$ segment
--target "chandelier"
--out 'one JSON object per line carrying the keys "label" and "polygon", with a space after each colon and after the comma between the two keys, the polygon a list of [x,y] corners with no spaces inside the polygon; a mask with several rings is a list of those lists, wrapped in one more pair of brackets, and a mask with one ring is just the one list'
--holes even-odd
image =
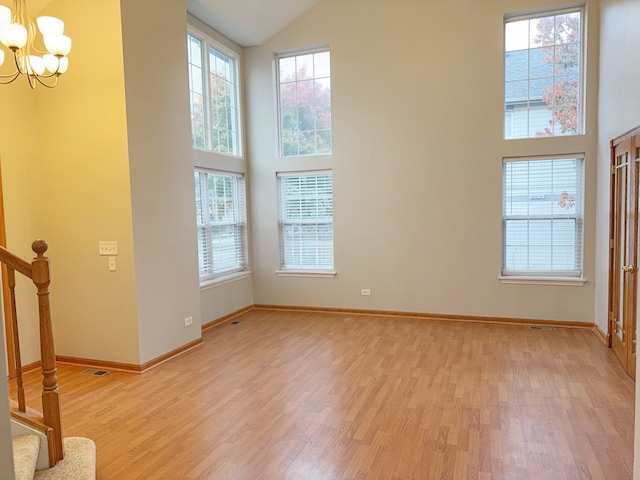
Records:
{"label": "chandelier", "polygon": [[[14,0],[14,10],[0,4],[0,43],[10,50],[13,54],[15,66],[15,70],[12,74],[0,75],[0,84],[8,84],[16,80],[20,75],[25,74],[30,87],[34,89],[37,83],[49,88],[55,87],[61,74],[68,69],[68,60],[67,56],[71,48],[71,39],[63,34],[64,28],[64,22],[58,18],[47,16],[39,16],[35,22],[27,13],[26,0]],[[40,43],[44,43],[45,51],[39,50],[35,45],[37,30],[42,36]],[[5,51],[0,48],[0,65],[4,62]]]}

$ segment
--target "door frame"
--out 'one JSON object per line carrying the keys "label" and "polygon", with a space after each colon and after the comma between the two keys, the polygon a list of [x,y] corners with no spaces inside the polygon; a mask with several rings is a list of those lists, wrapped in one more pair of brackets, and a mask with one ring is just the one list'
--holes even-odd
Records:
{"label": "door frame", "polygon": [[[11,312],[10,293],[6,266],[2,263],[1,273],[2,310],[5,328],[5,339],[7,362],[7,372],[10,379],[16,377],[15,352],[15,348],[13,340],[13,324],[11,317]],[[4,199],[3,193],[2,170],[0,161],[0,246],[7,247],[6,237]]]}
{"label": "door frame", "polygon": [[[608,318],[607,346],[613,349],[628,374],[635,379],[636,367],[636,348],[638,247],[639,226],[638,221],[638,206],[640,171],[639,153],[640,143],[640,125],[611,140],[610,145],[610,204],[609,227]],[[617,159],[621,151],[627,153],[625,176],[625,197],[621,199],[619,189],[620,183]],[[622,327],[622,339],[616,337],[618,320]],[[621,223],[627,226],[620,239],[619,228]],[[623,319],[617,318],[622,306]],[[621,213],[620,208],[625,206],[625,211]],[[625,266],[620,261],[624,257]]]}

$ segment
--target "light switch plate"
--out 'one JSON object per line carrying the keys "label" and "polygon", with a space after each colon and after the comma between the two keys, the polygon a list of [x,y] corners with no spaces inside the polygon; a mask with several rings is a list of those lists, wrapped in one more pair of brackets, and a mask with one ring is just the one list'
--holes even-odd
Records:
{"label": "light switch plate", "polygon": [[118,250],[117,241],[99,241],[99,255],[108,256],[113,256],[118,255]]}

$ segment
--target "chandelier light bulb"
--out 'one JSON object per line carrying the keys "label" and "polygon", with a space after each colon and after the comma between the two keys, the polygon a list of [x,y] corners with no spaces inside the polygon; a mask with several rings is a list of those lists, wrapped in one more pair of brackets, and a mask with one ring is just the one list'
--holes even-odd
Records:
{"label": "chandelier light bulb", "polygon": [[28,34],[27,28],[17,23],[13,23],[0,26],[0,40],[4,45],[13,50],[23,48],[27,42]]}
{"label": "chandelier light bulb", "polygon": [[58,71],[58,73],[60,73],[61,74],[66,72],[68,68],[68,57],[64,56],[66,57],[59,58],[60,64]]}
{"label": "chandelier light bulb", "polygon": [[61,34],[48,34],[43,36],[45,45],[49,53],[56,55],[67,56],[71,49],[71,38],[65,35]]}
{"label": "chandelier light bulb", "polygon": [[52,54],[45,54],[43,57],[45,67],[50,73],[54,74],[60,74],[65,73],[68,67],[68,57],[58,57]]}
{"label": "chandelier light bulb", "polygon": [[34,55],[29,55],[27,63],[27,73],[30,75],[42,75],[45,70],[45,63],[42,57]]}
{"label": "chandelier light bulb", "polygon": [[0,65],[2,65],[4,60],[4,50],[0,49]]}
{"label": "chandelier light bulb", "polygon": [[59,69],[59,65],[60,63],[58,59],[59,58],[52,54],[46,54],[42,56],[44,57],[43,58],[46,70],[52,73],[54,73]]}
{"label": "chandelier light bulb", "polygon": [[46,16],[42,16],[37,18],[36,22],[39,30],[43,36],[51,34],[63,34],[64,30],[64,22],[56,17]]}
{"label": "chandelier light bulb", "polygon": [[3,5],[0,5],[0,26],[11,23],[11,10],[7,7]]}

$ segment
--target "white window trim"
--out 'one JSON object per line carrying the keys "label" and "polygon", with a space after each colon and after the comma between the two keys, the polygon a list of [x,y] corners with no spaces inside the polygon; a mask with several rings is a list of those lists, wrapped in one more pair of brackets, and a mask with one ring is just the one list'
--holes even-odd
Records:
{"label": "white window trim", "polygon": [[225,275],[200,281],[200,290],[202,291],[228,284],[250,277],[253,273],[249,270],[244,270],[235,272]]}
{"label": "white window trim", "polygon": [[[245,249],[244,254],[245,260],[245,264],[244,268],[236,268],[228,271],[217,273],[210,273],[199,276],[199,281],[201,290],[211,287],[221,285],[232,282],[251,275],[249,267],[248,226],[247,203],[247,198],[243,199],[245,210],[245,232],[246,238],[244,239]],[[245,183],[245,198],[246,196],[246,181],[245,174],[241,173],[203,167],[195,167],[193,171],[209,174],[236,177],[242,179]]]}
{"label": "white window trim", "polygon": [[[583,151],[582,153],[541,155],[510,157],[503,157],[503,163],[515,161],[568,159],[581,158],[583,163],[582,179],[583,183],[582,188],[583,197],[582,212],[579,218],[582,222],[582,235],[580,248],[582,252],[582,268],[579,275],[575,276],[562,276],[561,274],[557,276],[532,275],[528,272],[520,274],[516,272],[506,275],[501,273],[498,278],[502,284],[525,284],[532,285],[583,286],[587,281],[584,277],[584,242],[585,238],[584,223],[585,193],[586,155]],[[501,249],[504,249],[504,225],[501,234]],[[502,213],[502,223],[504,223],[504,213]],[[500,195],[504,196],[504,190]],[[502,262],[502,253],[501,255],[501,264]]]}
{"label": "white window trim", "polygon": [[504,103],[506,79],[506,66],[504,62],[506,31],[506,23],[528,19],[541,18],[553,15],[559,15],[580,11],[580,46],[581,50],[580,61],[580,67],[578,76],[580,88],[580,95],[578,109],[579,132],[571,135],[558,135],[535,137],[528,136],[526,137],[508,138],[504,135],[507,129],[503,123],[503,141],[512,141],[550,138],[561,137],[577,137],[586,135],[586,105],[587,101],[586,90],[587,41],[586,34],[587,25],[586,10],[586,2],[578,2],[573,4],[569,4],[564,7],[556,8],[551,7],[519,13],[505,14],[503,18],[503,96],[503,122],[505,121]]}
{"label": "white window trim", "polygon": [[227,153],[214,150],[211,146],[211,141],[209,129],[210,118],[210,91],[207,78],[203,78],[203,85],[207,85],[205,88],[206,92],[205,97],[205,126],[207,133],[206,139],[207,147],[202,147],[192,146],[193,149],[200,151],[237,159],[244,159],[244,147],[243,114],[242,93],[241,60],[239,54],[224,45],[202,31],[189,24],[187,27],[187,34],[191,35],[202,41],[203,45],[203,74],[208,75],[209,69],[209,58],[207,46],[211,46],[220,52],[234,59],[235,63],[236,86],[237,128],[238,154]]}
{"label": "white window trim", "polygon": [[[324,269],[322,268],[289,268],[280,266],[276,271],[276,275],[284,277],[313,277],[317,278],[324,277],[334,277],[338,274],[335,268],[335,235],[333,241],[334,250],[333,267]],[[315,169],[313,170],[304,170],[276,172],[276,182],[281,177],[311,175],[331,175],[333,184],[333,169]],[[279,252],[281,249],[280,226],[281,222],[280,199],[281,195],[280,186],[277,187],[278,203],[278,244]],[[332,216],[332,227],[336,226]],[[279,262],[282,262],[282,258],[279,257]],[[333,197],[333,189],[332,194]]]}
{"label": "white window trim", "polygon": [[[333,155],[333,120],[331,126],[332,145],[331,152],[325,153],[317,153],[306,155],[296,155],[286,156],[283,154],[282,135],[283,136],[280,106],[281,101],[280,96],[280,83],[279,58],[293,57],[302,55],[326,52],[331,53],[329,44],[324,44],[306,49],[281,51],[274,54],[273,59],[273,73],[275,82],[275,104],[277,132],[276,147],[276,154],[279,159],[296,159],[314,157],[325,157]],[[331,112],[333,116],[333,101]]]}
{"label": "white window trim", "polygon": [[569,286],[582,286],[588,281],[581,277],[546,277],[524,276],[498,276],[500,282],[504,284],[514,284],[537,285]]}
{"label": "white window trim", "polygon": [[326,278],[331,278],[336,277],[337,273],[334,269],[328,270],[324,270],[286,269],[279,269],[275,271],[278,276],[287,277],[293,277]]}

